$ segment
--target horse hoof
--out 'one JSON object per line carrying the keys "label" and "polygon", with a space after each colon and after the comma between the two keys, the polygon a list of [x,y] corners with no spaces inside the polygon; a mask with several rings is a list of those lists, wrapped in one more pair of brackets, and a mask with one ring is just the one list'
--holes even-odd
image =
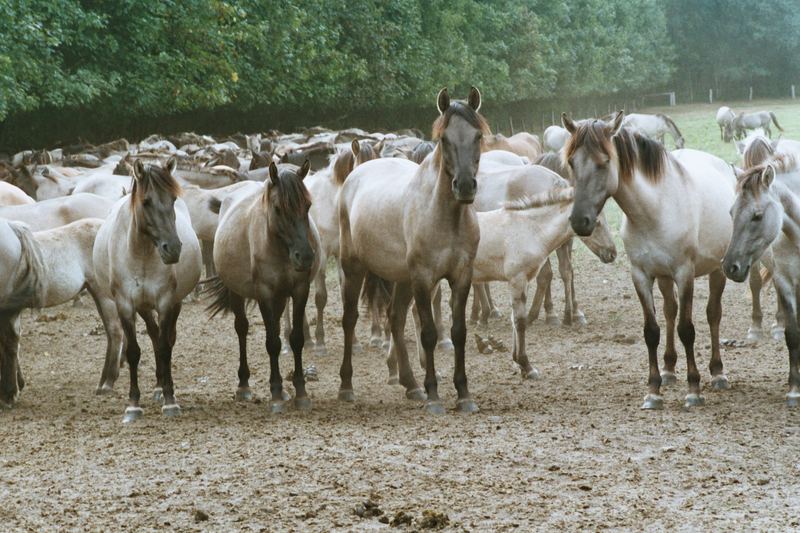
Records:
{"label": "horse hoof", "polygon": [[111,385],[104,383],[104,384],[96,389],[96,395],[109,395],[113,393],[113,388]]}
{"label": "horse hoof", "polygon": [[786,395],[787,399],[787,407],[792,408],[796,408],[800,402],[800,392],[791,391]]}
{"label": "horse hoof", "polygon": [[428,400],[425,405],[425,408],[428,413],[432,415],[444,415],[445,411],[444,407],[441,401],[432,401]]}
{"label": "horse hoof", "polygon": [[355,402],[355,397],[353,389],[341,389],[338,393],[338,400],[346,402]]}
{"label": "horse hoof", "polygon": [[281,393],[281,397],[282,401],[288,401],[292,398],[291,397],[286,390],[282,390]]}
{"label": "horse hoof", "polygon": [[727,390],[731,388],[728,378],[724,375],[719,375],[712,378],[711,383],[713,390]]}
{"label": "horse hoof", "polygon": [[780,341],[784,340],[785,336],[785,330],[784,328],[776,327],[771,330],[771,335],[773,339],[773,340]]}
{"label": "horse hoof", "polygon": [[575,319],[575,324],[579,327],[585,326],[588,324],[587,320],[583,314],[579,314]]}
{"label": "horse hoof", "polygon": [[419,387],[411,390],[406,391],[405,395],[408,400],[417,401],[424,401],[427,399],[427,395],[423,389]]}
{"label": "horse hoof", "polygon": [[551,315],[546,317],[545,322],[548,325],[552,326],[556,326],[560,325],[560,319],[556,316]]}
{"label": "horse hoof", "polygon": [[125,409],[123,420],[122,419],[123,424],[131,423],[143,417],[143,409],[139,407],[130,407],[130,406]]}
{"label": "horse hoof", "polygon": [[746,337],[746,341],[755,343],[761,340],[763,336],[762,330],[750,327],[748,330]]}
{"label": "horse hoof", "polygon": [[311,402],[310,398],[306,397],[300,397],[294,399],[294,403],[295,409],[302,411],[307,411],[311,410]]}
{"label": "horse hoof", "polygon": [[398,385],[399,383],[399,377],[396,375],[392,375],[394,376],[390,376],[387,381],[387,384],[392,385]]}
{"label": "horse hoof", "polygon": [[390,348],[390,341],[388,340],[384,340],[382,344],[382,349],[388,351]]}
{"label": "horse hoof", "polygon": [[532,368],[531,370],[526,373],[528,374],[523,374],[523,379],[527,380],[531,380],[533,381],[538,380],[541,378],[540,373],[537,368]]}
{"label": "horse hoof", "polygon": [[686,396],[684,405],[686,409],[687,408],[702,406],[705,404],[705,399],[700,395],[695,393],[691,393]]}
{"label": "horse hoof", "polygon": [[163,389],[160,387],[156,387],[153,391],[152,397],[154,402],[158,403],[163,401]]}
{"label": "horse hoof", "polygon": [[171,417],[178,417],[181,413],[181,409],[178,404],[172,404],[168,405],[165,405],[161,407],[162,412],[162,416]]}
{"label": "horse hoof", "polygon": [[361,343],[359,342],[354,342],[352,348],[352,353],[355,354],[359,354],[363,352],[363,347]]}
{"label": "horse hoof", "polygon": [[661,371],[661,385],[666,386],[675,384],[677,382],[677,378],[674,372],[668,371]]}
{"label": "horse hoof", "polygon": [[462,413],[476,413],[480,411],[475,401],[470,398],[466,398],[458,400],[456,406],[456,410]]}
{"label": "horse hoof", "polygon": [[646,410],[659,410],[663,409],[663,398],[659,395],[652,394],[648,394],[645,398],[641,409]]}
{"label": "horse hoof", "polygon": [[235,401],[243,401],[248,402],[253,400],[253,393],[249,387],[241,387],[236,390],[235,396]]}
{"label": "horse hoof", "polygon": [[454,345],[451,339],[444,339],[439,341],[437,345],[437,349],[444,352],[454,352]]}
{"label": "horse hoof", "polygon": [[372,337],[370,340],[369,344],[370,348],[379,348],[381,347],[383,343],[383,339],[379,337]]}
{"label": "horse hoof", "polygon": [[281,400],[273,400],[270,404],[270,410],[271,414],[281,414],[285,412],[285,402]]}
{"label": "horse hoof", "polygon": [[503,317],[502,313],[497,309],[495,308],[493,309],[492,309],[489,315],[489,318],[494,319],[499,319]]}

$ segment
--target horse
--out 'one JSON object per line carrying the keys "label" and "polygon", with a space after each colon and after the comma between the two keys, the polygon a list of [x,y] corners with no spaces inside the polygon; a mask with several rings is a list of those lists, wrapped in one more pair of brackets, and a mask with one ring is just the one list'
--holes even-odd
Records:
{"label": "horse", "polygon": [[[451,101],[446,87],[437,95],[437,107],[440,114],[433,126],[433,140],[438,142],[434,152],[419,165],[399,158],[371,160],[354,169],[341,188],[339,195],[340,259],[343,275],[343,308],[344,351],[340,374],[341,380],[339,400],[354,401],[352,358],[354,331],[358,316],[358,298],[365,275],[369,272],[394,283],[390,312],[392,346],[397,352],[400,380],[409,399],[426,400],[426,410],[433,414],[443,414],[444,408],[439,396],[434,356],[437,334],[430,299],[440,279],[447,279],[451,289],[452,326],[451,333],[455,356],[454,384],[458,395],[457,410],[464,412],[475,412],[479,409],[469,393],[465,365],[466,322],[465,309],[471,283],[472,267],[480,236],[474,202],[478,187],[476,178],[484,140],[489,134],[488,124],[479,113],[481,102],[480,92],[473,86],[466,102]],[[410,366],[403,336],[406,316],[413,297],[421,322],[421,342],[426,355],[425,393],[419,388]]]}
{"label": "horse", "polygon": [[411,153],[410,160],[420,165],[424,159],[431,153],[433,152],[436,146],[434,142],[430,141],[423,141],[415,146]]}
{"label": "horse", "polygon": [[[122,334],[117,317],[116,308],[112,300],[100,297],[96,286],[92,258],[94,240],[102,221],[98,219],[86,219],[53,229],[34,233],[24,224],[0,219],[0,249],[3,257],[0,263],[4,287],[0,289],[0,331],[11,337],[0,342],[0,357],[4,358],[0,366],[0,402],[10,405],[14,403],[17,393],[24,385],[17,361],[19,334],[18,319],[21,309],[50,307],[70,301],[86,288],[93,297],[106,332],[107,342],[105,363],[96,394],[110,393],[119,373],[122,350]],[[9,378],[17,374],[16,384]]]}
{"label": "horse", "polygon": [[0,181],[0,207],[22,205],[30,205],[35,203],[35,200],[17,187],[4,181]]}
{"label": "horse", "polygon": [[511,152],[523,157],[527,157],[529,161],[535,160],[542,152],[542,146],[538,136],[525,132],[521,132],[508,137],[499,133],[495,135],[488,135],[484,142],[484,151],[499,150],[503,150]]}
{"label": "horse", "polygon": [[228,196],[222,203],[219,225],[215,237],[214,262],[218,277],[213,280],[209,292],[214,299],[209,308],[213,315],[225,311],[233,311],[235,329],[238,337],[240,360],[236,399],[251,400],[246,344],[249,327],[245,308],[246,300],[257,300],[266,330],[266,347],[270,360],[271,412],[276,413],[285,411],[283,386],[279,366],[279,358],[281,349],[280,320],[288,298],[292,299],[293,327],[289,338],[295,365],[292,380],[296,392],[294,403],[296,408],[306,410],[312,407],[305,388],[302,352],[304,345],[303,321],[311,282],[320,266],[320,239],[309,213],[312,204],[310,194],[303,182],[311,164],[307,160],[298,171],[288,170],[279,171],[274,162],[270,164],[270,179],[263,184],[252,183]]}
{"label": "horse", "polygon": [[745,137],[746,131],[758,128],[762,128],[768,137],[771,138],[770,122],[774,123],[778,130],[784,132],[783,128],[780,126],[774,113],[770,111],[758,111],[760,112],[744,113],[734,117],[731,124],[734,130],[735,137],[740,139]]}
{"label": "horse", "polygon": [[138,380],[138,368],[141,352],[136,336],[136,313],[143,318],[154,348],[157,384],[153,397],[157,402],[163,398],[162,415],[175,417],[181,413],[175,397],[171,366],[172,353],[176,338],[176,325],[181,309],[182,300],[193,290],[200,278],[201,264],[200,246],[192,227],[187,208],[179,196],[182,190],[173,175],[177,162],[172,157],[164,167],[143,164],[141,160],[134,162],[134,184],[131,193],[117,201],[99,231],[93,249],[93,256],[97,282],[102,296],[114,299],[126,342],[126,354],[130,375],[129,401],[122,423],[129,423],[143,417]]}
{"label": "horse", "polygon": [[732,123],[736,115],[730,107],[723,106],[718,109],[716,116],[716,121],[720,130],[720,138],[725,142],[730,142],[733,138],[733,134]]}
{"label": "horse", "polygon": [[82,193],[89,193],[103,197],[113,202],[131,192],[132,186],[132,181],[131,177],[104,172],[102,173],[92,173],[78,180],[72,193],[73,196]]}
{"label": "horse", "polygon": [[733,227],[731,242],[723,260],[723,268],[726,276],[736,282],[743,282],[754,263],[771,247],[774,260],[772,275],[778,298],[785,315],[785,341],[789,354],[789,391],[787,395],[787,406],[794,408],[800,401],[800,329],[798,325],[798,288],[800,284],[800,232],[800,198],[797,194],[800,183],[800,167],[795,157],[779,155],[758,166],[754,167],[739,174],[736,199],[731,212]]}
{"label": "horse", "polygon": [[[695,330],[692,321],[694,278],[709,275],[709,297],[707,315],[711,333],[711,384],[714,389],[730,388],[719,351],[719,326],[721,315],[721,299],[726,279],[719,264],[729,243],[732,225],[728,211],[734,200],[734,176],[730,166],[715,156],[695,150],[677,150],[669,153],[663,145],[637,132],[622,128],[624,114],[618,113],[613,121],[593,120],[574,122],[562,113],[562,122],[571,135],[564,155],[575,176],[575,199],[570,217],[572,227],[576,234],[586,236],[594,230],[598,215],[609,198],[613,197],[625,215],[621,234],[631,266],[632,280],[643,310],[645,340],[648,350],[649,369],[648,392],[642,409],[660,409],[664,407],[660,391],[662,382],[673,383],[677,356],[674,345],[674,322],[678,315],[678,335],[686,351],[688,388],[685,404],[687,408],[704,404],[700,391],[700,376],[694,358]],[[655,314],[653,285],[656,280],[664,297],[664,309],[667,321],[667,340],[664,372],[659,372],[657,353],[660,331]],[[675,284],[678,289],[679,309],[675,299]]]}
{"label": "horse", "polygon": [[113,202],[103,197],[88,193],[79,194],[42,201],[32,204],[0,207],[0,218],[26,223],[33,232],[58,227],[85,218],[97,218],[104,219],[108,214],[113,206]]}
{"label": "horse", "polygon": [[549,152],[559,152],[566,143],[569,138],[569,131],[558,125],[552,125],[545,129],[543,136],[544,149]]}
{"label": "horse", "polygon": [[680,149],[684,148],[684,139],[673,120],[668,116],[664,114],[639,114],[633,113],[625,116],[623,120],[623,127],[637,131],[646,136],[659,141],[664,144],[665,133],[669,133],[673,138],[676,148]]}

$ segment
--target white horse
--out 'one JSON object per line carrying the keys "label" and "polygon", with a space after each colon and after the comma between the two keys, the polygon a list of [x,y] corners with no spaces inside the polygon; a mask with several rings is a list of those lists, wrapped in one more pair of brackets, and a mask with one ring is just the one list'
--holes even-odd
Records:
{"label": "white horse", "polygon": [[108,172],[99,174],[88,175],[77,180],[72,194],[75,195],[82,193],[90,193],[107,198],[113,202],[117,200],[130,192],[133,186],[131,177],[112,174]]}
{"label": "white horse", "polygon": [[723,106],[718,109],[716,116],[716,121],[720,130],[720,138],[725,142],[730,142],[733,138],[733,131],[732,124],[736,115],[730,107]]}
{"label": "white horse", "polygon": [[[732,226],[728,209],[733,205],[735,180],[730,166],[715,156],[695,150],[678,150],[670,153],[659,143],[622,127],[623,116],[620,112],[612,122],[589,120],[576,123],[563,114],[561,120],[572,135],[565,149],[565,157],[574,172],[576,189],[571,224],[577,235],[589,235],[595,226],[597,217],[609,197],[613,197],[625,215],[621,234],[631,265],[632,278],[645,318],[644,334],[649,356],[649,393],[645,399],[643,409],[662,409],[664,403],[659,391],[663,381],[673,381],[677,356],[674,345],[674,325],[678,310],[674,290],[677,283],[680,310],[677,330],[686,352],[689,389],[686,399],[686,407],[701,405],[700,376],[694,358],[695,330],[692,321],[694,279],[708,274],[710,291],[707,315],[711,332],[711,362],[712,386],[717,389],[729,388],[719,351],[719,324],[721,316],[721,299],[726,279],[719,264],[729,243]],[[660,331],[655,315],[653,284],[657,280],[663,296],[667,327],[667,341],[664,372],[659,372],[657,353]]]}
{"label": "white horse", "polygon": [[[135,164],[135,183],[132,192],[117,202],[98,233],[93,252],[97,280],[103,297],[114,298],[127,344],[126,354],[130,373],[129,403],[122,422],[132,422],[144,414],[139,404],[138,367],[141,352],[137,341],[135,324],[137,312],[144,320],[155,351],[157,386],[153,396],[157,401],[163,397],[162,414],[169,416],[179,415],[180,409],[175,399],[171,368],[172,351],[176,338],[176,324],[181,308],[181,302],[195,287],[200,277],[201,265],[200,245],[194,232],[185,204],[179,199],[180,187],[172,174],[176,165],[175,159],[170,159],[164,168],[151,165],[145,167],[139,159]],[[158,317],[158,322],[153,315],[154,310]]]}
{"label": "white horse", "polygon": [[4,206],[27,205],[34,204],[35,200],[29,196],[23,191],[17,187],[4,181],[0,181],[0,207]]}
{"label": "white horse", "polygon": [[[85,219],[54,229],[33,233],[23,224],[0,219],[0,270],[3,280],[0,284],[0,336],[11,335],[0,343],[0,355],[4,360],[2,368],[10,368],[7,372],[0,370],[1,389],[0,402],[10,405],[16,398],[16,394],[24,385],[16,360],[20,333],[18,321],[19,311],[29,307],[51,307],[70,301],[85,288],[92,294],[105,329],[107,338],[105,363],[97,390],[98,394],[110,392],[118,376],[122,350],[122,334],[113,300],[100,296],[95,281],[92,254],[95,237],[102,223],[100,219]],[[16,384],[6,378],[17,374]]]}
{"label": "white horse", "polygon": [[34,231],[49,229],[64,225],[85,218],[106,218],[111,209],[113,202],[103,197],[87,193],[55,198],[27,205],[0,207],[0,218],[26,223]]}
{"label": "white horse", "polygon": [[660,143],[664,144],[665,134],[669,133],[673,138],[676,148],[680,149],[684,147],[684,139],[676,125],[669,116],[662,114],[637,114],[629,114],[624,117],[622,126],[637,131],[646,136],[659,141]]}
{"label": "white horse", "polygon": [[770,111],[758,111],[760,112],[744,113],[740,114],[732,120],[732,126],[734,130],[734,134],[736,138],[744,138],[747,130],[752,130],[758,128],[762,128],[767,136],[771,138],[771,134],[770,123],[773,122],[780,132],[785,130],[780,126],[774,113]]}
{"label": "white horse", "polygon": [[558,152],[563,148],[570,136],[569,132],[564,128],[558,125],[552,125],[545,129],[543,136],[544,150],[552,152]]}

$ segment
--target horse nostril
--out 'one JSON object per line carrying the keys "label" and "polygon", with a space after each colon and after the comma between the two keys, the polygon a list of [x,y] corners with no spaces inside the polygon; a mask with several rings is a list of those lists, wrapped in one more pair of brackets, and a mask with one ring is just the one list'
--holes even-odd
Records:
{"label": "horse nostril", "polygon": [[738,272],[740,268],[738,264],[739,263],[731,263],[728,269],[730,273],[734,274]]}
{"label": "horse nostril", "polygon": [[477,180],[473,178],[472,180],[472,184],[473,188],[477,189]]}
{"label": "horse nostril", "polygon": [[168,252],[168,247],[167,243],[162,243],[160,246],[161,251],[166,252]]}

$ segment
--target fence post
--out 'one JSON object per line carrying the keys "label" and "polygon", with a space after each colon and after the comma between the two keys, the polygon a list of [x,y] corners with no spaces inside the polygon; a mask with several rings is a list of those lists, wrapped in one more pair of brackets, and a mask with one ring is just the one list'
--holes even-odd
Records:
{"label": "fence post", "polygon": [[709,103],[712,104],[713,104],[713,89],[709,89]]}
{"label": "fence post", "polygon": [[513,122],[513,119],[510,115],[509,117],[510,131],[512,136],[515,134]]}
{"label": "fence post", "polygon": [[752,101],[753,97],[753,88],[754,87],[750,86],[749,91],[749,100]]}
{"label": "fence post", "polygon": [[793,83],[791,86],[791,98],[794,99],[795,99],[795,86]]}

